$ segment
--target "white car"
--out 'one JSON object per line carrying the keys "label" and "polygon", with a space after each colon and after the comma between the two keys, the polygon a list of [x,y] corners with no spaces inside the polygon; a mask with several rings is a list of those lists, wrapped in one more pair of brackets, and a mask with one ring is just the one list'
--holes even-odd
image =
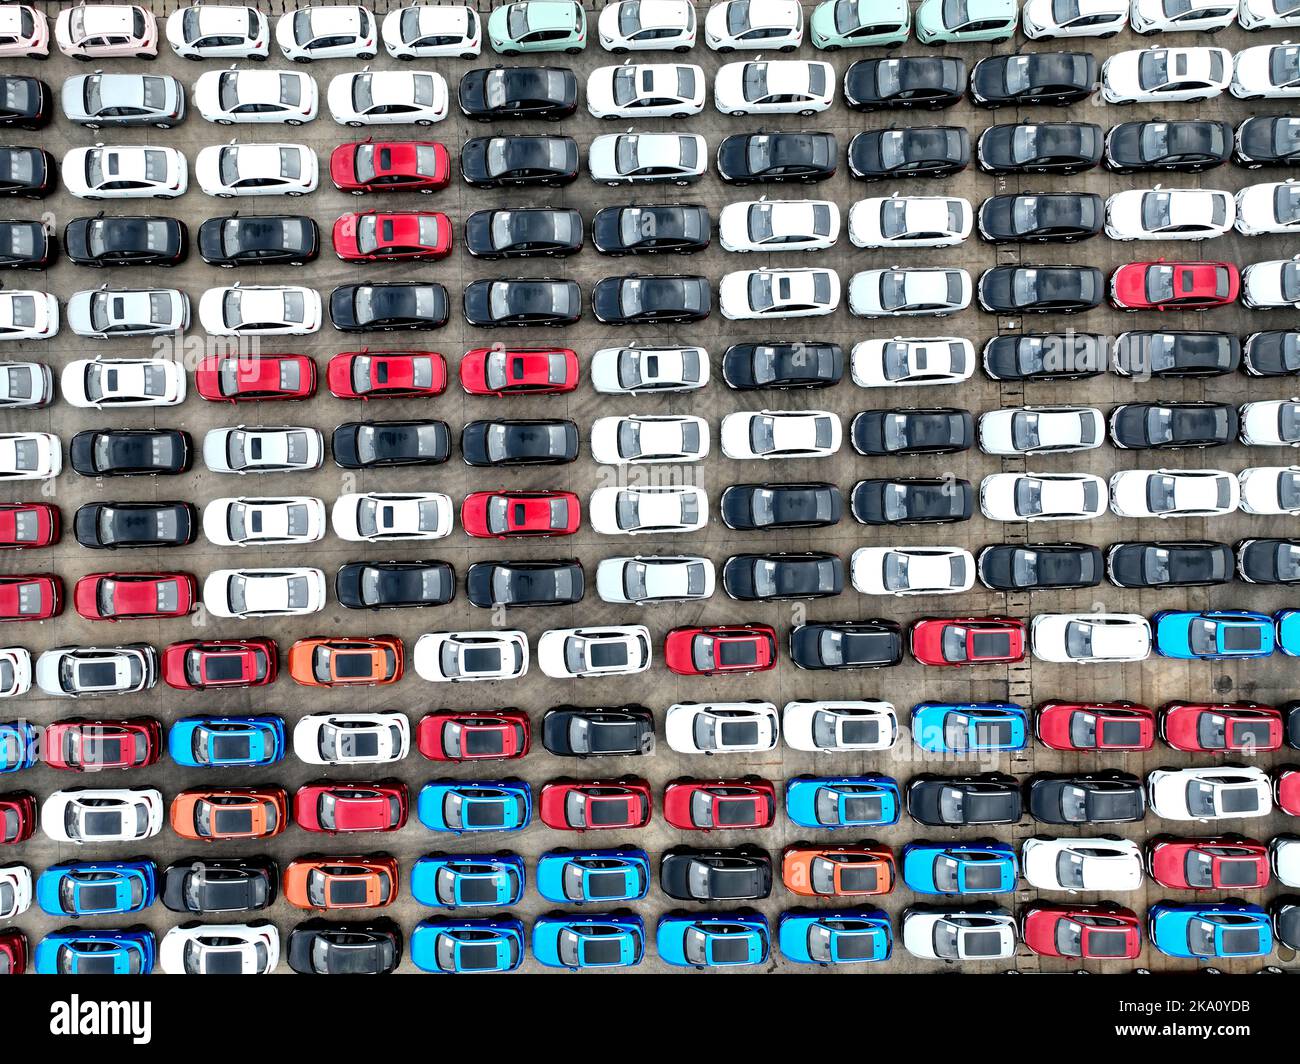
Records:
{"label": "white car", "polygon": [[1042,661],[1064,663],[1112,663],[1141,661],[1149,657],[1151,649],[1151,627],[1146,618],[1140,615],[1099,613],[1089,614],[1061,613],[1036,614],[1029,625],[1032,656]]}
{"label": "white car", "polygon": [[1237,0],[1131,0],[1129,23],[1135,33],[1145,35],[1192,31],[1209,32],[1229,27],[1237,18]]}
{"label": "white car", "polygon": [[1016,918],[1008,910],[995,906],[964,906],[944,909],[915,908],[905,910],[901,919],[900,934],[903,945],[909,953],[920,959],[967,962],[1005,960],[1016,955]]}
{"label": "white car", "polygon": [[0,340],[42,340],[58,335],[60,321],[58,301],[55,296],[47,292],[31,290],[6,289],[0,291]]}
{"label": "white car", "polygon": [[905,596],[961,593],[973,587],[976,573],[975,562],[971,552],[961,547],[861,547],[853,552],[850,562],[851,579],[855,589],[864,594]]}
{"label": "white car", "polygon": [[368,712],[316,713],[303,716],[294,726],[292,738],[295,757],[307,764],[318,765],[367,765],[393,763],[404,759],[410,751],[410,726],[407,717],[399,711]]}
{"label": "white car", "polygon": [[319,497],[224,497],[213,500],[204,507],[202,521],[204,537],[215,546],[256,547],[277,544],[301,545],[321,541],[326,531],[326,513],[323,501]]}
{"label": "white car", "polygon": [[425,681],[454,683],[519,678],[527,673],[529,662],[529,646],[526,634],[522,631],[500,629],[491,631],[477,631],[426,633],[418,638],[412,652],[413,668]]}
{"label": "white car", "polygon": [[875,339],[862,341],[854,345],[850,359],[852,380],[860,387],[903,387],[961,383],[972,376],[976,362],[973,342],[964,338],[947,336],[943,337]]}
{"label": "white car", "polygon": [[129,55],[139,59],[151,60],[157,57],[157,19],[145,5],[113,3],[88,4],[83,0],[77,4],[63,3],[55,21],[55,39],[59,49],[65,55],[85,61],[101,57],[119,57]]}
{"label": "white car", "polygon": [[401,61],[438,57],[457,57],[463,59],[476,59],[482,52],[482,25],[476,11],[467,4],[437,4],[425,2],[395,8],[383,17],[381,32],[384,48],[390,56]]}
{"label": "white car", "polygon": [[831,248],[838,240],[841,222],[838,205],[828,200],[769,200],[764,197],[758,200],[734,202],[722,208],[718,220],[719,243],[725,250],[738,253],[756,252],[819,251]]}
{"label": "white car", "polygon": [[308,74],[297,71],[231,69],[205,72],[196,81],[193,90],[193,102],[200,115],[208,121],[223,125],[251,123],[277,123],[296,126],[316,119],[319,107],[319,95],[315,80]]}
{"label": "white car", "polygon": [[1270,858],[1273,874],[1284,887],[1300,887],[1300,837],[1292,836],[1276,836],[1269,845]]}
{"label": "white car", "polygon": [[30,907],[33,896],[33,877],[30,869],[22,865],[7,865],[0,868],[0,919],[8,920],[20,915]]}
{"label": "white car", "polygon": [[1035,837],[1024,841],[1021,851],[1021,867],[1025,880],[1036,889],[1070,892],[1128,892],[1140,889],[1144,878],[1142,850],[1137,843],[1126,839],[1046,837]]}
{"label": "white car", "polygon": [[593,180],[615,187],[626,184],[670,182],[680,186],[685,186],[699,179],[707,169],[707,144],[703,135],[675,133],[624,133],[600,135],[592,140],[587,153],[589,173]]}
{"label": "white car", "polygon": [[714,104],[719,112],[736,117],[766,114],[795,114],[808,117],[828,109],[833,105],[836,88],[836,74],[831,64],[823,61],[789,60],[756,60],[724,64],[714,75]]}
{"label": "white car", "polygon": [[616,0],[601,7],[596,31],[603,48],[618,55],[633,51],[670,50],[676,52],[688,52],[696,42],[697,23],[693,4],[687,0]]}
{"label": "white car", "polygon": [[851,313],[861,317],[909,316],[920,315],[945,316],[965,309],[970,305],[973,289],[969,271],[957,268],[895,267],[886,269],[869,269],[853,274],[848,287],[848,302]]}
{"label": "white car", "polygon": [[443,75],[429,71],[385,71],[373,72],[367,70],[337,75],[328,84],[326,99],[331,115],[336,122],[348,126],[408,124],[430,126],[445,119],[448,113],[449,97],[447,84]]}
{"label": "white car", "polygon": [[66,310],[68,324],[75,335],[103,339],[147,335],[159,335],[181,331],[189,327],[190,319],[190,303],[186,294],[175,288],[151,289],[110,289],[106,284],[98,289],[76,291],[68,300]]}
{"label": "white car", "polygon": [[771,750],[777,746],[780,735],[779,719],[775,704],[754,700],[747,701],[704,703],[689,702],[670,705],[664,717],[665,739],[671,749],[680,753],[750,753]]}
{"label": "white car", "polygon": [[0,480],[21,480],[52,479],[57,477],[62,468],[62,452],[59,437],[51,433],[35,432],[0,433]]}
{"label": "white car", "polygon": [[1279,515],[1300,516],[1300,466],[1274,467],[1250,467],[1238,473],[1240,508],[1243,512],[1260,515]]}
{"label": "white car", "polygon": [[2,647],[0,651],[0,698],[8,698],[24,694],[32,688],[32,659],[29,651],[21,647]]}
{"label": "white car", "polygon": [[723,276],[718,289],[718,305],[723,315],[730,320],[777,319],[830,315],[838,308],[841,296],[839,275],[832,269],[805,267],[788,269],[766,268],[730,272]]}
{"label": "white car", "polygon": [[948,247],[956,245],[968,238],[972,230],[974,217],[971,203],[966,198],[939,196],[903,196],[896,192],[892,196],[867,198],[854,203],[848,213],[848,230],[850,241],[857,247],[867,249],[903,247],[908,248]]}
{"label": "white car", "polygon": [[64,399],[74,407],[95,409],[146,406],[173,406],[183,402],[187,394],[186,374],[182,364],[169,358],[97,358],[75,360],[67,364],[61,374],[60,387]]}
{"label": "white car", "polygon": [[1269,816],[1274,808],[1269,776],[1260,768],[1231,765],[1212,766],[1176,769],[1158,769],[1149,773],[1147,779],[1148,800],[1150,808],[1158,817],[1171,820],[1194,820],[1205,821]]}
{"label": "white car", "polygon": [[165,37],[177,56],[192,60],[227,58],[266,59],[269,54],[270,32],[267,17],[251,5],[235,5],[197,3],[178,7],[165,21]]}
{"label": "white car", "polygon": [[0,10],[0,56],[48,59],[50,48],[50,38],[49,25],[45,15],[33,5],[12,3]]}
{"label": "white car", "polygon": [[1150,189],[1130,189],[1112,195],[1106,200],[1105,219],[1105,233],[1111,239],[1119,241],[1148,240],[1198,240],[1221,236],[1231,230],[1235,221],[1236,205],[1231,193],[1212,189],[1164,189],[1158,185]]}
{"label": "white car", "polygon": [[837,415],[829,411],[807,410],[787,411],[762,410],[734,412],[723,417],[720,429],[720,446],[725,456],[734,459],[824,458],[835,454],[842,444],[842,426]]}
{"label": "white car", "polygon": [[1110,508],[1117,516],[1138,518],[1205,517],[1228,514],[1238,509],[1240,496],[1237,478],[1230,473],[1214,470],[1169,469],[1144,470],[1124,470],[1113,475],[1109,481]]}
{"label": "white car", "polygon": [[40,690],[51,696],[75,698],[138,693],[152,688],[157,682],[157,652],[147,644],[137,643],[112,647],[88,647],[64,646],[45,651],[37,658],[35,666],[35,681]]}
{"label": "white car", "polygon": [[598,463],[612,465],[697,462],[707,457],[710,449],[710,429],[708,423],[699,416],[666,414],[599,417],[592,425],[590,439],[591,456]]}
{"label": "white car", "polygon": [[650,666],[652,655],[649,629],[642,625],[616,625],[546,630],[540,637],[537,647],[537,663],[548,677],[563,679],[635,674],[645,671]]}
{"label": "white car", "polygon": [[1104,102],[1118,104],[1204,101],[1219,96],[1227,89],[1232,77],[1232,55],[1227,49],[1207,47],[1172,48],[1153,47],[1116,53],[1104,62],[1101,69],[1101,92]]}
{"label": "white car", "polygon": [[697,390],[707,386],[710,376],[710,362],[708,352],[702,347],[664,347],[635,344],[624,347],[602,348],[591,356],[588,373],[593,388],[597,393],[634,395]]}
{"label": "white car", "polygon": [[1129,14],[1129,0],[1027,0],[1021,10],[1022,29],[1026,37],[1033,39],[1045,39],[1083,37],[1112,37],[1127,26]]}
{"label": "white car", "polygon": [[1300,398],[1293,397],[1286,400],[1267,400],[1244,403],[1239,409],[1239,437],[1244,444],[1258,446],[1279,446],[1300,447]]}
{"label": "white car", "polygon": [[1240,25],[1247,30],[1256,30],[1268,28],[1285,28],[1300,25],[1300,7],[1292,0],[1240,0],[1237,17]]}
{"label": "white car", "polygon": [[782,735],[787,746],[800,751],[838,753],[887,750],[894,746],[898,737],[898,725],[895,707],[890,702],[863,700],[820,701],[800,699],[786,703],[782,715]]}
{"label": "white car", "polygon": [[186,157],[175,148],[121,145],[109,146],[98,145],[72,149],[64,155],[61,165],[62,182],[67,191],[78,198],[89,200],[148,198],[169,199],[183,195],[188,187],[188,169]]}
{"label": "white car", "polygon": [[1230,91],[1236,97],[1247,100],[1282,99],[1300,96],[1300,45],[1284,42],[1280,44],[1256,46],[1244,49],[1236,55]]}
{"label": "white car", "polygon": [[0,408],[40,408],[50,404],[54,397],[53,373],[49,366],[41,362],[0,360]]}
{"label": "white car", "polygon": [[1106,438],[1106,423],[1103,413],[1095,407],[1061,406],[1028,406],[990,411],[980,416],[978,424],[980,450],[989,455],[1013,455],[1075,452],[1100,447]]}
{"label": "white car", "polygon": [[804,28],[802,7],[798,0],[762,0],[758,4],[747,0],[721,0],[710,5],[705,18],[705,40],[710,48],[723,53],[733,52],[738,49],[759,49],[792,52],[802,44]]}
{"label": "white car", "polygon": [[588,110],[594,117],[608,120],[647,117],[685,118],[700,113],[704,107],[708,80],[701,67],[696,65],[667,63],[629,64],[597,67],[588,77],[586,93]]}
{"label": "white car", "polygon": [[305,195],[315,190],[318,184],[318,165],[315,152],[305,145],[284,143],[242,144],[233,142],[227,145],[214,145],[203,148],[195,159],[195,177],[204,193],[221,198],[280,195],[296,197]]}
{"label": "white car", "polygon": [[1106,511],[1108,499],[1107,483],[1096,475],[1079,473],[1028,473],[998,473],[984,477],[980,487],[980,504],[983,515],[991,521],[1085,520],[1098,517]]}
{"label": "white car", "polygon": [[206,289],[200,300],[199,315],[201,327],[211,336],[271,335],[306,335],[320,330],[322,319],[322,302],[318,291],[300,286],[245,286],[238,282],[231,286]]}
{"label": "white car", "polygon": [[404,493],[371,493],[345,494],[338,497],[333,505],[331,518],[335,533],[339,538],[353,542],[379,542],[403,540],[429,540],[447,537],[453,528],[454,510],[450,497],[446,494],[430,492]]}
{"label": "white car", "polygon": [[1266,182],[1248,186],[1237,192],[1235,199],[1236,207],[1235,229],[1244,235],[1261,235],[1291,233],[1300,230],[1300,181],[1294,178],[1279,182]]}
{"label": "white car", "polygon": [[374,16],[367,8],[359,5],[304,5],[288,10],[277,20],[276,41],[285,57],[297,62],[309,62],[314,60],[345,58],[369,60],[377,55],[377,29]]}
{"label": "white car", "polygon": [[597,594],[606,603],[646,605],[706,600],[711,597],[715,589],[716,576],[713,562],[707,558],[695,556],[626,556],[603,559],[598,563],[596,578]]}
{"label": "white car", "polygon": [[280,960],[280,937],[278,929],[267,920],[244,924],[191,923],[170,927],[158,943],[158,966],[166,975],[267,975],[273,973]]}
{"label": "white car", "polygon": [[219,617],[242,618],[306,615],[323,610],[326,599],[326,581],[322,570],[309,567],[289,567],[284,569],[262,568],[215,570],[206,577],[203,588],[204,604],[209,613]]}
{"label": "white car", "polygon": [[92,843],[141,841],[157,835],[163,827],[164,803],[160,792],[152,788],[130,787],[126,788],[77,788],[55,791],[41,805],[40,824],[45,834],[54,841],[79,844]]}
{"label": "white car", "polygon": [[669,486],[626,486],[608,485],[594,490],[589,499],[588,516],[591,527],[597,532],[608,535],[670,534],[692,532],[704,527],[708,520],[708,498],[704,489],[691,485]]}
{"label": "white car", "polygon": [[239,426],[209,430],[204,436],[202,452],[205,465],[212,472],[237,474],[305,471],[321,467],[324,450],[323,438],[319,430],[305,427],[249,427]]}
{"label": "white car", "polygon": [[1290,259],[1272,260],[1254,263],[1245,267],[1241,272],[1241,302],[1252,309],[1266,310],[1280,308],[1300,308],[1300,254]]}

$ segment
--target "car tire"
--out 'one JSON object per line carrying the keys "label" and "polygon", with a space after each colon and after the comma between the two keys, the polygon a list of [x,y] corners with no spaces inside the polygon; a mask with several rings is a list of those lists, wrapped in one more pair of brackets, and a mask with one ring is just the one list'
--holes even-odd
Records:
{"label": "car tire", "polygon": [[301,120],[294,119],[290,120],[286,120],[285,125],[290,126],[297,127],[302,125],[303,123]]}

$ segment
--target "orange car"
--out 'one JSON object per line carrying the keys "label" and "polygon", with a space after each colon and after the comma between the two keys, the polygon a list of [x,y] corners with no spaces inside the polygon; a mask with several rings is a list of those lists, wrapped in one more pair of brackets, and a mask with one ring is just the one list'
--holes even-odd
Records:
{"label": "orange car", "polygon": [[826,847],[797,843],[785,849],[782,860],[782,877],[785,887],[794,894],[817,897],[843,897],[886,894],[892,890],[896,880],[896,864],[890,848],[863,842],[857,845]]}
{"label": "orange car", "polygon": [[404,666],[403,644],[399,638],[392,636],[341,638],[318,637],[299,640],[290,647],[288,654],[288,669],[294,680],[302,685],[331,687],[340,686],[368,686],[394,683],[402,677]]}
{"label": "orange car", "polygon": [[286,867],[283,878],[283,894],[286,901],[300,908],[310,910],[329,910],[388,906],[397,898],[399,887],[399,869],[397,860],[387,853],[366,855],[334,856],[310,855],[293,860]]}
{"label": "orange car", "polygon": [[221,790],[189,790],[178,793],[172,801],[170,815],[171,828],[182,838],[207,841],[227,839],[257,839],[274,837],[284,830],[288,816],[288,797],[284,788],[272,786]]}

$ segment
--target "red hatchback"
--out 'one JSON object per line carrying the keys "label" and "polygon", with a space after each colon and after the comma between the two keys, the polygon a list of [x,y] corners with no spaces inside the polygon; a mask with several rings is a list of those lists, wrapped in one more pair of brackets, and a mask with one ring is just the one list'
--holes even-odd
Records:
{"label": "red hatchback", "polygon": [[243,640],[217,641],[185,641],[171,644],[164,651],[162,657],[162,677],[169,686],[183,690],[202,690],[216,688],[242,688],[266,685],[274,682],[278,669],[277,644],[267,637]]}
{"label": "red hatchback", "polygon": [[1025,624],[1020,620],[1004,617],[924,618],[913,623],[910,632],[911,654],[922,664],[940,666],[961,666],[997,663],[1013,663],[1023,660],[1025,649]]}
{"label": "red hatchback", "polygon": [[1148,842],[1146,852],[1147,865],[1152,877],[1163,886],[1175,889],[1200,890],[1224,890],[1240,888],[1264,888],[1270,880],[1269,852],[1265,844],[1236,835],[1184,839],[1161,834]]}
{"label": "red hatchback", "polygon": [[540,817],[543,823],[554,829],[575,831],[642,828],[650,822],[653,805],[650,786],[644,779],[625,777],[616,780],[588,781],[557,780],[543,785],[540,792]]}
{"label": "red hatchback", "polygon": [[1168,745],[1179,751],[1213,753],[1257,753],[1277,750],[1282,746],[1284,729],[1281,713],[1275,707],[1252,703],[1207,704],[1172,702],[1162,708],[1160,723],[1161,736]]}
{"label": "red hatchback", "polygon": [[1026,945],[1039,956],[1083,959],[1114,960],[1138,958],[1141,950],[1140,919],[1132,910],[1110,903],[1087,905],[1035,902],[1021,911],[1021,934]]}
{"label": "red hatchback", "polygon": [[25,934],[18,929],[6,928],[0,932],[0,975],[20,975],[25,973],[30,959],[29,945]]}
{"label": "red hatchback", "polygon": [[566,348],[509,349],[496,347],[472,349],[465,354],[459,365],[460,382],[466,393],[499,397],[520,394],[556,394],[575,391],[578,381],[578,359],[574,350]]}
{"label": "red hatchback", "polygon": [[372,831],[379,832],[398,830],[405,824],[409,809],[409,796],[405,784],[395,779],[373,782],[339,782],[320,780],[306,784],[295,792],[293,803],[293,815],[298,826],[309,831],[332,833]]}
{"label": "red hatchback", "polygon": [[682,779],[671,782],[666,786],[663,797],[663,817],[669,824],[680,829],[700,831],[767,828],[774,822],[776,803],[775,787],[771,782],[751,775],[741,779],[726,779],[710,780]]}
{"label": "red hatchback", "polygon": [[32,621],[48,619],[59,614],[62,607],[62,580],[55,574],[27,574],[21,575],[0,576],[0,621]]}
{"label": "red hatchback", "polygon": [[1275,770],[1273,777],[1274,798],[1278,807],[1290,816],[1300,816],[1300,769],[1295,766],[1283,766]]}
{"label": "red hatchback", "polygon": [[48,546],[58,542],[61,534],[61,518],[59,509],[51,503],[18,503],[14,504],[0,504],[0,549],[13,549]]}
{"label": "red hatchback", "polygon": [[463,711],[445,710],[428,714],[418,722],[416,730],[416,746],[426,758],[436,761],[508,760],[524,756],[529,750],[531,730],[528,715],[515,708],[493,711]]}
{"label": "red hatchback", "polygon": [[208,356],[201,361],[195,371],[195,384],[203,399],[216,402],[295,401],[307,399],[316,392],[316,365],[309,356],[298,354]]}
{"label": "red hatchback", "polygon": [[1112,302],[1118,308],[1128,310],[1198,310],[1229,304],[1237,300],[1241,280],[1236,266],[1222,262],[1195,261],[1187,262],[1167,262],[1162,259],[1153,262],[1131,263],[1120,267],[1111,274],[1110,289]]}
{"label": "red hatchback", "polygon": [[74,605],[78,614],[87,619],[117,621],[128,619],[178,617],[192,613],[196,607],[198,591],[195,577],[185,573],[95,573],[80,578],[74,587]]}
{"label": "red hatchback", "polygon": [[764,671],[774,667],[777,655],[775,630],[769,625],[752,624],[740,626],[683,627],[671,630],[665,638],[665,661],[671,672],[683,675],[713,675]]}
{"label": "red hatchback", "polygon": [[45,762],[57,769],[82,772],[143,767],[157,763],[161,753],[163,736],[160,724],[151,718],[137,718],[117,720],[90,720],[77,718],[54,722],[45,729],[42,752]]}
{"label": "red hatchback", "polygon": [[330,177],[338,189],[358,195],[368,192],[397,191],[418,191],[426,194],[445,188],[450,182],[451,171],[449,152],[440,143],[406,141],[378,142],[368,141],[343,144],[332,150],[330,161]]}
{"label": "red hatchback", "polygon": [[1035,734],[1041,743],[1051,749],[1066,751],[1109,751],[1148,750],[1155,744],[1156,714],[1150,707],[1130,702],[1118,701],[1103,703],[1046,702],[1038,705],[1035,717]]}
{"label": "red hatchback", "polygon": [[342,260],[350,263],[420,261],[435,261],[445,258],[452,252],[453,228],[448,217],[440,212],[371,212],[344,214],[334,222],[332,237],[335,253]]}
{"label": "red hatchback", "polygon": [[571,535],[577,531],[581,520],[580,501],[575,493],[562,491],[501,491],[474,492],[466,497],[461,508],[461,525],[469,536],[479,538],[501,538]]}
{"label": "red hatchback", "polygon": [[0,794],[0,844],[8,845],[21,843],[31,838],[35,831],[38,819],[38,807],[34,795],[24,791]]}
{"label": "red hatchback", "polygon": [[371,351],[367,348],[361,351],[340,353],[331,358],[327,370],[327,383],[332,396],[343,399],[417,398],[441,395],[447,384],[447,369],[445,360],[440,353],[428,351]]}

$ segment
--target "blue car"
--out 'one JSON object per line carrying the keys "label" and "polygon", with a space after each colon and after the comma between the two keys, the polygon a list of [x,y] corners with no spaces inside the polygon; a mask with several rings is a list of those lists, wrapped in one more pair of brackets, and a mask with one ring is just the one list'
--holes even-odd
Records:
{"label": "blue car", "polygon": [[475,781],[435,780],[426,784],[419,793],[417,810],[419,819],[429,830],[456,833],[520,830],[528,825],[532,812],[532,794],[528,783],[517,780]]}
{"label": "blue car", "polygon": [[800,776],[787,781],[785,794],[786,810],[789,819],[800,826],[830,828],[892,825],[898,821],[900,808],[900,792],[897,782],[890,777],[877,775],[833,777]]}
{"label": "blue car", "polygon": [[884,961],[890,957],[894,945],[889,915],[875,907],[838,911],[797,909],[784,912],[778,920],[778,941],[780,952],[787,958],[796,962],[829,965]]}
{"label": "blue car", "polygon": [[184,718],[173,724],[169,730],[168,743],[170,757],[178,764],[189,767],[256,767],[274,764],[286,755],[286,734],[284,720],[275,714],[242,717],[199,716]]}
{"label": "blue car", "polygon": [[507,972],[520,966],[524,953],[524,926],[518,919],[477,919],[430,919],[420,922],[413,930],[410,940],[410,958],[423,971],[438,973]]}
{"label": "blue car", "polygon": [[759,964],[765,961],[770,952],[770,934],[767,919],[755,911],[696,914],[671,913],[660,918],[656,931],[656,949],[663,962],[676,966],[703,968]]}
{"label": "blue car", "polygon": [[1277,612],[1274,616],[1276,646],[1285,654],[1294,657],[1300,657],[1300,610],[1294,609],[1284,609]]}
{"label": "blue car", "polygon": [[1273,950],[1273,933],[1268,913],[1261,906],[1231,900],[1209,904],[1160,902],[1150,907],[1147,914],[1148,936],[1154,947],[1171,957],[1198,959],[1228,958],[1266,955]]}
{"label": "blue car", "polygon": [[959,704],[924,702],[914,706],[911,711],[911,726],[914,742],[923,750],[940,753],[972,753],[1022,750],[1026,745],[1028,736],[1028,715],[1023,707],[1014,704],[994,702]]}
{"label": "blue car", "polygon": [[39,759],[39,740],[35,727],[26,721],[0,722],[0,773],[9,773],[32,767]]}
{"label": "blue car", "polygon": [[1217,660],[1267,657],[1275,651],[1274,618],[1264,614],[1238,610],[1182,611],[1167,610],[1158,612],[1152,619],[1156,651],[1162,656],[1179,659]]}
{"label": "blue car", "polygon": [[157,898],[158,869],[152,860],[136,859],[118,862],[96,861],[67,861],[48,867],[37,879],[35,890],[37,902],[45,912],[53,915],[74,917],[104,914],[118,914],[143,911],[151,906]]}
{"label": "blue car", "polygon": [[40,974],[119,975],[151,974],[154,966],[156,951],[154,936],[148,929],[98,930],[68,927],[50,933],[37,944],[34,953],[34,970]]}
{"label": "blue car", "polygon": [[651,869],[648,855],[641,849],[578,851],[558,850],[545,852],[538,859],[535,871],[537,891],[549,901],[565,904],[582,904],[592,901],[606,903],[638,900],[646,896],[649,888]]}
{"label": "blue car", "polygon": [[535,958],[546,967],[573,969],[627,967],[638,965],[644,956],[645,932],[643,919],[631,913],[608,913],[589,916],[558,914],[539,917],[532,927],[532,951]]}
{"label": "blue car", "polygon": [[465,855],[433,854],[418,858],[411,869],[410,887],[412,895],[420,904],[432,907],[463,908],[481,906],[512,906],[522,898],[525,884],[525,865],[522,859],[512,854]]}
{"label": "blue car", "polygon": [[977,840],[972,842],[935,843],[917,842],[904,845],[901,856],[903,880],[916,893],[952,895],[1010,892],[1015,889],[1018,872],[1016,853],[1011,846],[994,840]]}

